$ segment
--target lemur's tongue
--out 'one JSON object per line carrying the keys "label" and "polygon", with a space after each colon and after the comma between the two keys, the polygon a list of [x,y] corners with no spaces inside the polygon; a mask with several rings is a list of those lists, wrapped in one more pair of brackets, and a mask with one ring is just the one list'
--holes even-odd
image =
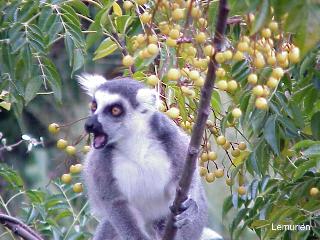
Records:
{"label": "lemur's tongue", "polygon": [[99,148],[103,147],[106,143],[107,142],[107,138],[105,134],[96,134],[98,135],[94,135],[94,139],[93,144],[94,148],[98,149]]}

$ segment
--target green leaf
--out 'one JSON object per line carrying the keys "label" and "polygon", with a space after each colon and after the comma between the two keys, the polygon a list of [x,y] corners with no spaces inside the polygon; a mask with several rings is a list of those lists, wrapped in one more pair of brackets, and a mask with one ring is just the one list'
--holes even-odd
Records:
{"label": "green leaf", "polygon": [[97,60],[107,56],[113,53],[118,47],[116,43],[112,40],[110,38],[106,38],[100,45],[96,51],[95,51],[93,60]]}
{"label": "green leaf", "polygon": [[303,151],[303,155],[310,158],[315,157],[319,159],[320,157],[320,144],[316,144],[312,146]]}
{"label": "green leaf", "polygon": [[250,35],[252,35],[258,32],[265,24],[268,17],[270,11],[269,0],[263,0],[262,4],[261,4],[259,12],[256,15],[256,19],[253,25],[253,27],[250,33]]}
{"label": "green leaf", "polygon": [[116,2],[115,1],[112,5],[113,10],[114,14],[118,16],[122,16],[122,10],[118,3]]}
{"label": "green leaf", "polygon": [[131,16],[125,15],[117,17],[115,19],[115,24],[116,28],[119,33],[124,34],[128,28],[134,20],[135,19]]}
{"label": "green leaf", "polygon": [[221,113],[221,101],[219,93],[217,90],[213,90],[211,98],[211,106],[215,112],[220,113]]}
{"label": "green leaf", "polygon": [[294,173],[293,180],[296,180],[303,176],[306,172],[307,171],[311,168],[316,166],[317,162],[317,160],[315,159],[310,159],[312,160],[307,160],[303,163],[299,165],[297,169],[296,169]]}
{"label": "green leaf", "polygon": [[229,196],[224,200],[223,204],[222,213],[222,217],[223,219],[232,207],[233,206],[232,202],[232,198],[233,197]]}
{"label": "green leaf", "polygon": [[280,143],[279,138],[277,135],[276,130],[276,119],[277,119],[276,115],[273,115],[269,117],[265,125],[264,132],[264,136],[267,142],[271,147],[274,152],[279,155],[280,153],[279,147]]}
{"label": "green leaf", "polygon": [[3,102],[0,102],[0,108],[2,108],[8,111],[10,111],[11,107],[11,103],[5,101],[1,101]]}
{"label": "green leaf", "polygon": [[320,111],[313,114],[313,115],[311,119],[311,124],[312,134],[315,138],[320,140]]}
{"label": "green leaf", "polygon": [[70,0],[72,1],[68,1],[67,4],[71,6],[78,12],[85,16],[89,16],[89,10],[88,8],[82,1],[78,0]]}
{"label": "green leaf", "polygon": [[27,84],[25,91],[25,98],[24,96],[26,103],[25,102],[26,106],[36,95],[40,88],[43,82],[39,76],[38,76],[30,79]]}
{"label": "green leaf", "polygon": [[303,140],[298,142],[292,147],[295,151],[299,151],[305,148],[307,148],[311,146],[316,144],[320,144],[320,142],[319,141],[307,140]]}

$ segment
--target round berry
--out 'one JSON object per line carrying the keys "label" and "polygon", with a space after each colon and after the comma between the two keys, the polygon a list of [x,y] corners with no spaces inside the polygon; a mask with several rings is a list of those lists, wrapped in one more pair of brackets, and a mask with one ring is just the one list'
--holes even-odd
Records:
{"label": "round berry", "polygon": [[226,72],[223,68],[219,67],[216,71],[215,73],[217,77],[224,77],[226,74]]}
{"label": "round berry", "polygon": [[200,32],[195,36],[195,40],[197,43],[201,43],[200,44],[205,42],[207,38],[206,34],[204,32]]}
{"label": "round berry", "polygon": [[53,134],[57,134],[60,130],[60,128],[59,124],[55,123],[51,123],[48,127],[48,131]]}
{"label": "round berry", "polygon": [[147,77],[147,84],[152,86],[156,86],[160,81],[158,77],[155,75],[149,75],[151,76]]}
{"label": "round berry", "polygon": [[216,52],[215,58],[218,63],[223,63],[225,61],[224,54],[222,52],[218,52],[217,54]]}
{"label": "round berry", "polygon": [[124,56],[122,60],[122,64],[127,67],[132,66],[134,64],[134,60],[132,56],[131,55],[128,55]]}
{"label": "round berry", "polygon": [[177,29],[172,29],[169,33],[169,37],[173,39],[178,39],[180,36],[180,31]]}
{"label": "round berry", "polygon": [[144,12],[141,16],[140,14],[140,18],[141,22],[145,24],[150,22],[152,17],[152,15],[150,13],[146,12]]}
{"label": "round berry", "polygon": [[56,145],[58,149],[65,149],[67,147],[68,143],[67,141],[63,139],[60,139],[58,140]]}
{"label": "round berry", "polygon": [[130,1],[124,1],[123,4],[123,6],[126,11],[130,10],[133,6],[133,3]]}
{"label": "round berry", "polygon": [[213,151],[209,151],[211,152],[208,152],[208,159],[213,161],[217,159],[217,153]]}
{"label": "round berry", "polygon": [[240,108],[234,108],[232,111],[232,116],[235,118],[240,118],[242,114],[242,110],[241,112]]}
{"label": "round berry", "polygon": [[257,75],[253,73],[252,73],[250,74],[249,74],[247,79],[249,83],[255,85],[257,83],[258,79]]}
{"label": "round berry", "polygon": [[275,21],[271,21],[268,26],[272,32],[276,32],[278,29],[278,23]]}
{"label": "round berry", "polygon": [[211,57],[214,53],[214,49],[212,45],[209,45],[205,46],[203,50],[205,55],[206,56],[207,56]]}
{"label": "round berry", "polygon": [[263,94],[264,89],[263,88],[261,85],[259,85],[255,86],[252,90],[253,94],[257,96],[262,96]]}
{"label": "round berry", "polygon": [[227,89],[230,93],[231,92],[235,91],[238,87],[238,85],[236,81],[235,80],[231,80],[229,81],[228,81],[227,85]]}
{"label": "round berry", "polygon": [[228,85],[227,81],[223,80],[219,80],[216,84],[217,88],[224,91],[228,89]]}
{"label": "round berry", "polygon": [[238,146],[239,149],[241,150],[245,150],[247,147],[245,143],[244,142],[240,142]]}
{"label": "round berry", "polygon": [[195,80],[197,80],[200,76],[199,72],[196,70],[192,70],[191,72],[190,70],[189,77],[190,79],[194,81]]}
{"label": "round berry", "polygon": [[276,67],[278,68],[273,69],[272,74],[271,74],[274,78],[279,79],[283,77],[284,73],[283,69],[280,67]]}
{"label": "round berry", "polygon": [[175,107],[172,107],[168,110],[167,110],[166,114],[172,119],[177,119],[179,117],[180,113],[179,109]]}
{"label": "round berry", "polygon": [[240,61],[244,59],[244,55],[243,52],[242,52],[238,50],[238,52],[237,50],[233,57],[233,60],[238,61]]}
{"label": "round berry", "polygon": [[223,135],[219,136],[218,136],[216,140],[217,144],[220,145],[224,145],[225,144],[227,140],[226,139]]}
{"label": "round berry", "polygon": [[76,148],[73,146],[70,145],[66,147],[65,150],[68,155],[72,156],[76,154]]}
{"label": "round berry", "polygon": [[241,195],[241,196],[246,194],[246,188],[243,186],[239,186],[238,190],[238,194]]}
{"label": "round berry", "polygon": [[268,103],[266,99],[262,97],[258,97],[255,102],[255,105],[258,109],[265,110],[268,108]]}
{"label": "round berry", "polygon": [[174,39],[170,37],[166,39],[166,43],[169,47],[173,47],[177,46],[177,40]]}
{"label": "round berry", "polygon": [[223,52],[224,59],[227,60],[231,60],[233,55],[231,50],[225,50],[227,51]]}
{"label": "round berry", "polygon": [[231,178],[226,178],[226,185],[231,186],[233,185],[233,182]]}
{"label": "round berry", "polygon": [[267,86],[272,89],[276,88],[278,84],[278,80],[277,79],[273,77],[269,77],[268,81],[267,82]]}
{"label": "round berry", "polygon": [[298,63],[300,60],[300,52],[299,48],[295,47],[291,49],[289,53],[289,61],[292,63]]}
{"label": "round berry", "polygon": [[83,187],[82,183],[75,183],[73,186],[73,191],[76,193],[81,193],[83,191]]}
{"label": "round berry", "polygon": [[231,155],[234,157],[238,157],[240,154],[240,149],[236,148],[231,151]]}
{"label": "round berry", "polygon": [[220,178],[224,176],[224,172],[223,169],[218,169],[214,171],[214,174],[216,178]]}
{"label": "round berry", "polygon": [[319,189],[315,187],[312,187],[309,192],[310,195],[313,196],[313,197],[318,195],[319,193]]}
{"label": "round berry", "polygon": [[180,71],[178,70],[180,69],[172,68],[168,71],[167,78],[168,76],[168,80],[172,80],[177,81],[180,79],[181,75]]}
{"label": "round berry", "polygon": [[88,153],[91,149],[92,148],[88,145],[84,145],[86,146],[83,146],[82,151],[84,154]]}
{"label": "round berry", "polygon": [[172,13],[172,18],[176,21],[184,18],[184,9],[178,8],[176,8]]}
{"label": "round berry", "polygon": [[210,173],[206,174],[205,178],[208,183],[212,183],[215,179],[215,174],[213,173]]}
{"label": "round berry", "polygon": [[262,37],[266,38],[270,38],[271,36],[271,32],[270,28],[265,28],[263,29],[262,29],[261,33]]}
{"label": "round berry", "polygon": [[200,176],[206,176],[208,172],[207,168],[203,167],[200,167],[199,170]]}
{"label": "round berry", "polygon": [[69,174],[63,174],[61,177],[61,181],[66,184],[67,184],[71,183],[72,179],[72,176]]}

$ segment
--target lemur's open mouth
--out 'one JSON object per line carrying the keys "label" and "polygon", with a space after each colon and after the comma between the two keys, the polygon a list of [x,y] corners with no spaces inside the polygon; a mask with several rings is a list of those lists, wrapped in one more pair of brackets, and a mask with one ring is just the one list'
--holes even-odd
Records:
{"label": "lemur's open mouth", "polygon": [[105,146],[107,142],[108,138],[106,134],[102,133],[94,133],[94,138],[93,145],[95,149],[99,149]]}

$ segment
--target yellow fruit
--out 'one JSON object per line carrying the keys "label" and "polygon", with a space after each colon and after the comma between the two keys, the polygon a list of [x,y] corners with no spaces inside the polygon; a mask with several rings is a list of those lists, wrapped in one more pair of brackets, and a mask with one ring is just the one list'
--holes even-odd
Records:
{"label": "yellow fruit", "polygon": [[217,159],[217,153],[213,151],[210,151],[208,154],[208,159],[213,161]]}
{"label": "yellow fruit", "polygon": [[257,82],[258,78],[256,74],[252,73],[250,74],[249,74],[247,79],[249,83],[255,85]]}
{"label": "yellow fruit", "polygon": [[181,75],[180,70],[175,68],[171,68],[168,72],[167,76],[168,78],[168,80],[172,80],[177,81],[180,79]]}
{"label": "yellow fruit", "polygon": [[158,41],[158,39],[156,35],[152,35],[148,36],[149,43],[153,43],[156,44]]}
{"label": "yellow fruit", "polygon": [[61,177],[61,181],[66,184],[67,184],[71,183],[72,179],[72,176],[69,174],[63,174]]}
{"label": "yellow fruit", "polygon": [[244,42],[239,42],[237,46],[237,49],[242,52],[245,52],[249,50],[249,47],[248,42],[242,41]]}
{"label": "yellow fruit", "polygon": [[228,150],[231,146],[231,145],[229,141],[225,141],[227,142],[221,147],[225,150]]}
{"label": "yellow fruit", "polygon": [[231,155],[234,157],[238,157],[240,154],[240,149],[236,148],[231,151]]}
{"label": "yellow fruit", "polygon": [[212,183],[215,179],[215,174],[213,173],[209,173],[205,175],[207,176],[205,177],[207,182],[210,183]]}
{"label": "yellow fruit", "polygon": [[214,53],[214,49],[212,45],[209,45],[205,46],[203,50],[205,55],[206,56],[207,56],[211,57]]}
{"label": "yellow fruit", "polygon": [[263,29],[262,29],[261,33],[262,37],[266,38],[270,38],[272,33],[271,32],[270,28],[265,28]]}
{"label": "yellow fruit", "polygon": [[216,84],[216,85],[220,90],[224,90],[224,91],[228,89],[228,85],[227,81],[223,80],[219,80]]}
{"label": "yellow fruit", "polygon": [[233,182],[231,178],[226,178],[226,183],[228,186],[232,186],[233,184]]}
{"label": "yellow fruit", "polygon": [[280,67],[276,67],[278,68],[273,69],[272,74],[271,74],[274,78],[279,79],[283,77],[284,73],[283,69]]}
{"label": "yellow fruit", "polygon": [[178,39],[180,36],[180,31],[177,29],[172,29],[169,33],[169,37],[173,39]]}
{"label": "yellow fruit", "polygon": [[192,70],[191,72],[190,70],[189,77],[190,79],[194,81],[195,80],[199,78],[200,76],[199,72],[196,70]]}
{"label": "yellow fruit", "polygon": [[89,152],[91,149],[91,147],[87,145],[83,146],[82,152],[85,154]]}
{"label": "yellow fruit", "polygon": [[141,16],[140,14],[140,18],[141,22],[145,24],[150,22],[152,17],[152,15],[150,13],[146,12],[144,12]]}
{"label": "yellow fruit", "polygon": [[268,56],[267,59],[267,63],[272,66],[274,66],[276,64],[276,60],[275,56]]}
{"label": "yellow fruit", "polygon": [[184,17],[184,9],[178,8],[176,8],[172,13],[172,18],[177,21],[178,20],[183,19]]}
{"label": "yellow fruit", "polygon": [[199,18],[198,21],[200,25],[200,26],[205,27],[207,27],[207,20],[203,18]]}
{"label": "yellow fruit", "polygon": [[177,46],[177,40],[173,39],[170,37],[166,39],[166,43],[169,47],[173,47]]}
{"label": "yellow fruit", "polygon": [[216,178],[220,178],[224,176],[224,172],[223,169],[218,169],[214,171],[214,174]]}
{"label": "yellow fruit", "polygon": [[278,84],[278,80],[277,79],[273,77],[269,77],[268,81],[267,82],[267,86],[272,89],[276,88]]}
{"label": "yellow fruit", "polygon": [[130,10],[133,6],[133,3],[130,1],[124,1],[123,4],[123,6],[126,11]]}
{"label": "yellow fruit", "polygon": [[299,48],[295,47],[291,49],[289,53],[289,61],[292,63],[298,63],[300,60],[300,52]]}
{"label": "yellow fruit", "polygon": [[76,154],[76,148],[73,146],[70,145],[66,147],[65,150],[68,155],[72,156]]}
{"label": "yellow fruit", "polygon": [[200,167],[199,170],[200,176],[206,176],[208,172],[207,168],[203,167]]}
{"label": "yellow fruit", "polygon": [[226,74],[226,72],[223,68],[219,67],[216,71],[215,73],[217,77],[224,77]]}
{"label": "yellow fruit", "polygon": [[60,130],[60,128],[59,124],[55,123],[51,123],[48,127],[48,131],[53,134],[57,134]]}
{"label": "yellow fruit", "polygon": [[224,145],[225,144],[227,140],[226,139],[223,135],[219,136],[218,136],[216,140],[217,144],[220,145]]}
{"label": "yellow fruit", "polygon": [[223,63],[225,61],[224,54],[222,52],[218,52],[217,54],[216,52],[215,58],[218,63]]}
{"label": "yellow fruit", "polygon": [[256,57],[255,57],[253,62],[256,68],[263,68],[265,65],[265,61],[263,56],[260,52],[260,54],[256,54]]}
{"label": "yellow fruit", "polygon": [[201,161],[204,162],[208,161],[209,160],[208,155],[208,153],[204,152],[201,154]]}
{"label": "yellow fruit", "polygon": [[276,32],[278,29],[278,23],[275,21],[271,21],[268,26],[271,30],[272,32]]}
{"label": "yellow fruit", "polygon": [[233,58],[233,60],[238,61],[240,61],[244,59],[244,55],[243,52],[242,52],[238,50],[234,55]]}
{"label": "yellow fruit", "polygon": [[239,149],[241,150],[245,150],[247,146],[246,145],[244,142],[240,142],[238,146]]}
{"label": "yellow fruit", "polygon": [[193,7],[191,10],[191,15],[192,17],[197,19],[198,18],[201,16],[201,10],[197,7]]}
{"label": "yellow fruit", "polygon": [[238,190],[238,194],[241,195],[245,195],[246,193],[246,188],[243,186],[239,186]]}
{"label": "yellow fruit", "polygon": [[266,99],[262,97],[258,97],[255,102],[255,105],[258,109],[265,110],[268,108],[268,103]]}
{"label": "yellow fruit", "polygon": [[83,168],[82,164],[77,164],[75,165],[71,165],[69,169],[69,172],[73,174],[77,174],[81,172]]}
{"label": "yellow fruit", "polygon": [[134,60],[132,56],[131,55],[128,55],[124,56],[122,60],[122,64],[127,67],[132,66],[134,64]]}
{"label": "yellow fruit", "polygon": [[149,75],[151,76],[147,77],[147,84],[152,86],[156,86],[160,81],[158,77],[155,75]]}
{"label": "yellow fruit", "polygon": [[147,3],[147,0],[135,0],[135,1],[138,5],[142,5]]}
{"label": "yellow fruit", "polygon": [[227,51],[223,52],[224,59],[227,60],[231,60],[233,55],[231,50],[225,50]]}
{"label": "yellow fruit", "polygon": [[68,143],[67,141],[63,139],[60,139],[58,140],[56,145],[58,149],[65,149],[67,147]]}
{"label": "yellow fruit", "polygon": [[280,52],[276,54],[276,58],[278,62],[285,62],[286,61],[288,57],[288,53],[285,51],[281,51],[283,52]]}
{"label": "yellow fruit", "polygon": [[314,197],[315,196],[319,194],[319,189],[315,187],[314,187],[310,189],[309,194]]}
{"label": "yellow fruit", "polygon": [[140,44],[144,44],[146,39],[145,35],[141,34],[140,34],[136,37],[136,41]]}
{"label": "yellow fruit", "polygon": [[262,86],[260,85],[255,86],[252,90],[253,94],[257,96],[262,96],[263,94],[263,90],[264,90]]}
{"label": "yellow fruit", "polygon": [[202,87],[204,85],[205,81],[206,80],[202,77],[200,77],[194,81],[194,85],[198,87]]}
{"label": "yellow fruit", "polygon": [[204,32],[200,32],[195,36],[195,40],[197,43],[201,43],[200,44],[205,42],[207,38],[206,34]]}
{"label": "yellow fruit", "polygon": [[155,55],[159,53],[159,49],[157,45],[155,44],[150,44],[147,46],[147,50],[151,55]]}
{"label": "yellow fruit", "polygon": [[188,56],[192,56],[191,57],[195,56],[197,52],[196,48],[195,48],[191,46],[187,49],[187,52]]}
{"label": "yellow fruit", "polygon": [[232,116],[235,118],[240,118],[242,114],[242,111],[238,108],[234,108],[232,111]]}
{"label": "yellow fruit", "polygon": [[236,81],[234,80],[230,80],[227,84],[227,89],[230,93],[231,92],[235,91],[238,87],[238,85]]}
{"label": "yellow fruit", "polygon": [[76,193],[81,193],[83,191],[83,187],[82,183],[75,183],[73,186],[73,191]]}
{"label": "yellow fruit", "polygon": [[180,113],[179,109],[175,107],[171,107],[169,110],[168,109],[166,113],[171,119],[175,119],[179,117]]}

